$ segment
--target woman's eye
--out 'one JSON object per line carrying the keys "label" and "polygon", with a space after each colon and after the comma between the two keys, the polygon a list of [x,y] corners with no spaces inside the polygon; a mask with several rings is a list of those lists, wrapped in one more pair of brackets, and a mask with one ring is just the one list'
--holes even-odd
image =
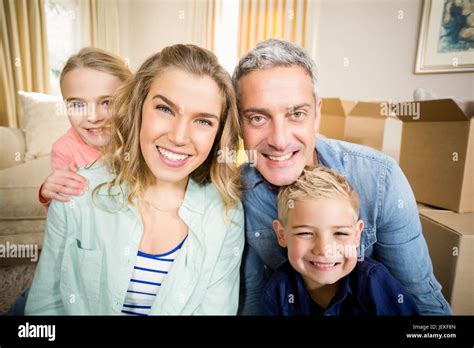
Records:
{"label": "woman's eye", "polygon": [[159,105],[155,108],[158,110],[165,113],[172,114],[172,112],[170,108],[166,106],[162,105]]}
{"label": "woman's eye", "polygon": [[110,105],[110,100],[106,100],[102,101],[101,105],[105,107],[106,108],[108,108]]}
{"label": "woman's eye", "polygon": [[212,122],[208,121],[210,120],[202,119],[200,119],[196,121],[199,124],[205,126],[212,126]]}

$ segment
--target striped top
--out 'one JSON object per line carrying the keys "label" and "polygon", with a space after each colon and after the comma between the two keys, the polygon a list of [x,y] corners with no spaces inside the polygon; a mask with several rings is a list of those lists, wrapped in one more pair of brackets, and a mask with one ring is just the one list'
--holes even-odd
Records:
{"label": "striped top", "polygon": [[178,255],[181,248],[187,237],[187,235],[180,244],[170,251],[165,253],[153,255],[138,251],[136,261],[122,310],[123,314],[137,316],[146,316],[148,315],[155,300],[161,285],[165,277],[169,272],[174,261]]}

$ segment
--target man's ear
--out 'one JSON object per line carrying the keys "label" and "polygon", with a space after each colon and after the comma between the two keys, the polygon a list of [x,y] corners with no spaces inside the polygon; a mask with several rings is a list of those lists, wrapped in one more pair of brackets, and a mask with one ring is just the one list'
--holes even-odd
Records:
{"label": "man's ear", "polygon": [[277,237],[278,242],[281,247],[285,247],[287,246],[286,241],[284,227],[278,219],[275,219],[273,222],[273,228]]}
{"label": "man's ear", "polygon": [[362,220],[358,220],[356,223],[356,234],[357,242],[358,246],[360,244],[361,234],[363,230],[364,226],[364,221]]}
{"label": "man's ear", "polygon": [[321,98],[319,98],[316,100],[315,111],[315,121],[314,128],[315,134],[317,134],[319,133],[321,117],[321,112],[322,104],[323,102]]}

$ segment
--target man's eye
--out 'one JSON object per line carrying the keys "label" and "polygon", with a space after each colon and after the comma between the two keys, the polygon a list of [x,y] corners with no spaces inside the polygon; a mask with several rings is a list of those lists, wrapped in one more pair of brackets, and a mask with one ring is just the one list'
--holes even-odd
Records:
{"label": "man's eye", "polygon": [[197,123],[204,126],[211,126],[213,125],[212,122],[208,121],[210,120],[203,119],[199,119],[195,122],[199,122]]}
{"label": "man's eye", "polygon": [[292,117],[297,120],[300,120],[304,118],[305,117],[305,113],[300,111],[299,111],[292,113]]}
{"label": "man's eye", "polygon": [[264,117],[260,115],[257,115],[249,117],[250,122],[253,124],[258,125],[263,123],[264,119]]}

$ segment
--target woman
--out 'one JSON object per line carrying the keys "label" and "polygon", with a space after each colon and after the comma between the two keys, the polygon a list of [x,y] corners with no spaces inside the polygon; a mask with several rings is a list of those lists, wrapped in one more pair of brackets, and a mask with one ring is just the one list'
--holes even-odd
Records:
{"label": "woman", "polygon": [[219,151],[237,148],[239,126],[235,98],[230,78],[211,52],[192,45],[173,45],[146,60],[136,74],[120,91],[114,103],[115,114],[111,122],[111,136],[102,161],[78,172],[89,180],[90,189],[82,196],[66,203],[53,202],[50,207],[43,249],[26,307],[26,314],[236,314],[238,305],[239,271],[244,239],[243,215],[236,164],[217,161]]}

